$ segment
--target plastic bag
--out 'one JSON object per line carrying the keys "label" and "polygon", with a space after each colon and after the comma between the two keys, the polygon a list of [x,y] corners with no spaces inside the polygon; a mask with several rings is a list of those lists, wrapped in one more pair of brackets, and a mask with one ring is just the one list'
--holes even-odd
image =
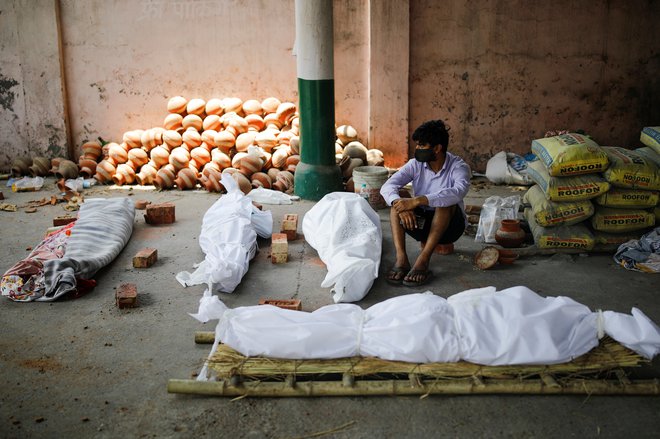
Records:
{"label": "plastic bag", "polygon": [[306,241],[318,252],[319,256],[329,270],[321,286],[328,287],[334,286],[332,290],[334,294],[333,298],[335,302],[352,302],[360,300],[367,294],[378,274],[382,247],[382,233],[379,216],[365,199],[354,193],[333,192],[322,198],[304,217],[302,226]]}
{"label": "plastic bag", "polygon": [[224,173],[221,182],[228,192],[212,205],[204,216],[199,241],[200,246],[205,255],[204,261],[199,264],[193,273],[184,271],[177,274],[176,279],[184,286],[196,285],[206,283],[209,291],[217,290],[223,292],[232,293],[247,271],[249,266],[249,262],[255,255],[257,246],[256,239],[257,235],[268,238],[272,232],[272,217],[269,211],[262,212],[254,206],[249,198],[243,195],[234,179]]}
{"label": "plastic bag", "polygon": [[526,172],[526,163],[525,159],[515,154],[502,151],[493,156],[487,163],[486,176],[490,181],[496,184],[531,185],[533,182]]}
{"label": "plastic bag", "polygon": [[293,200],[299,199],[299,197],[289,195],[285,193],[278,191],[262,188],[264,187],[260,187],[251,190],[247,195],[251,200],[258,203],[265,204],[285,205],[292,204]]}
{"label": "plastic bag", "polygon": [[44,183],[44,179],[38,176],[36,177],[24,177],[20,179],[14,180],[11,185],[13,193],[14,192],[33,191],[37,191],[41,189]]}
{"label": "plastic bag", "polygon": [[475,239],[478,242],[495,243],[495,233],[499,228],[503,219],[517,219],[518,211],[520,206],[521,200],[520,196],[517,195],[504,198],[497,196],[493,196],[489,197],[485,200],[481,211],[479,223]]}

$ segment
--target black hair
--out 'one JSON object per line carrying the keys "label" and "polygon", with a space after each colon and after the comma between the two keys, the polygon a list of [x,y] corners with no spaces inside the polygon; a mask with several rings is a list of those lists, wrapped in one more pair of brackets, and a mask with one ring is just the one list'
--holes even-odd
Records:
{"label": "black hair", "polygon": [[444,151],[446,151],[449,143],[449,135],[448,133],[449,129],[442,120],[430,120],[422,124],[417,128],[415,130],[412,136],[413,141],[423,145],[427,144],[431,146],[442,145]]}

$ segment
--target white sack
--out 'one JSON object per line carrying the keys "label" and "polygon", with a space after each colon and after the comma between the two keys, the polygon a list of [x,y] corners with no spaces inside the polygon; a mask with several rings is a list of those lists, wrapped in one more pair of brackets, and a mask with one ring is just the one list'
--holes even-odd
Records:
{"label": "white sack", "polygon": [[261,355],[276,358],[303,359],[328,359],[355,356],[372,356],[395,361],[418,362],[454,362],[463,360],[486,365],[549,364],[566,362],[586,353],[598,344],[598,339],[606,334],[649,359],[660,352],[660,328],[635,308],[632,316],[613,312],[595,312],[567,297],[542,297],[525,287],[519,286],[498,292],[492,287],[466,291],[445,299],[429,292],[392,298],[364,310],[353,304],[332,304],[311,313],[281,309],[273,306],[253,306],[228,309],[215,296],[202,298],[197,318],[203,321],[220,319],[216,329],[216,346],[220,341],[248,356]]}
{"label": "white sack", "polygon": [[382,246],[382,233],[379,216],[365,199],[354,193],[334,192],[323,197],[304,217],[302,227],[305,239],[318,253],[322,261],[326,264],[328,272],[321,285],[325,288],[333,286],[334,302],[352,302],[361,300],[368,292],[378,275]]}
{"label": "white sack", "polygon": [[509,154],[504,151],[500,151],[488,160],[486,171],[486,177],[492,182],[496,184],[517,185],[529,185],[533,184],[531,178],[527,175],[526,170],[520,172],[508,164]]}
{"label": "white sack", "polygon": [[267,204],[284,205],[292,204],[292,201],[299,198],[296,196],[292,196],[282,192],[264,188],[260,187],[251,190],[247,195],[251,200],[257,203],[263,204]]}
{"label": "white sack", "polygon": [[209,289],[229,293],[233,292],[249,268],[249,261],[254,257],[257,247],[256,236],[270,237],[272,230],[272,217],[269,211],[262,212],[254,206],[249,198],[245,197],[238,187],[236,181],[227,174],[223,174],[221,182],[228,192],[212,205],[204,216],[199,241],[200,246],[205,255],[204,261],[199,264],[193,273],[184,271],[177,274],[176,279],[184,286],[207,284]]}

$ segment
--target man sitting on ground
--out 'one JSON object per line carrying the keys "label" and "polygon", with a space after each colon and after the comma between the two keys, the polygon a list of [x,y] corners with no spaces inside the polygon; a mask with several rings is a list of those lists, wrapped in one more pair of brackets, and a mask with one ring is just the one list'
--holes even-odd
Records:
{"label": "man sitting on ground", "polygon": [[[415,158],[410,160],[391,177],[382,187],[380,192],[391,209],[390,214],[392,234],[396,252],[396,262],[387,275],[388,283],[410,286],[419,286],[424,284],[433,276],[428,266],[436,245],[453,243],[463,234],[466,224],[463,199],[469,191],[471,172],[469,167],[460,157],[447,152],[448,140],[448,130],[442,120],[432,120],[422,124],[414,132],[412,138],[416,143]],[[423,243],[423,249],[411,268],[405,245],[405,233]],[[400,189],[411,181],[415,197],[402,199],[399,194]]]}

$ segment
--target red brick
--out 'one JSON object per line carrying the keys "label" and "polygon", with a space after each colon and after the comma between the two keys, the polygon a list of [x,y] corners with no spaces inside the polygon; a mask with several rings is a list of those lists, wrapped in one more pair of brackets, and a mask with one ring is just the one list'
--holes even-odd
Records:
{"label": "red brick", "polygon": [[298,311],[302,309],[302,305],[300,300],[296,299],[271,299],[263,298],[259,300],[259,305],[272,305],[284,309],[294,310],[298,310]]}
{"label": "red brick", "polygon": [[117,307],[122,308],[126,308],[133,307],[137,306],[137,288],[135,284],[128,283],[119,285],[116,291],[116,303]]}
{"label": "red brick", "polygon": [[275,254],[271,254],[271,261],[273,264],[277,264],[286,263],[288,260],[288,253],[273,253]]}
{"label": "red brick", "polygon": [[281,227],[281,232],[287,235],[288,240],[297,240],[298,214],[286,214],[283,219]]}
{"label": "red brick", "polygon": [[77,218],[76,217],[62,216],[58,216],[60,217],[55,217],[53,220],[53,226],[63,226],[68,224],[77,220]]}
{"label": "red brick", "polygon": [[288,254],[288,243],[286,234],[282,233],[274,233],[271,237],[271,254]]}
{"label": "red brick", "polygon": [[133,261],[133,268],[148,268],[152,266],[157,260],[157,249],[151,248],[146,248],[141,250],[134,256]]}
{"label": "red brick", "polygon": [[170,224],[175,222],[175,205],[172,203],[163,203],[161,204],[151,204],[146,206],[145,221],[149,224],[155,225],[164,224]]}

